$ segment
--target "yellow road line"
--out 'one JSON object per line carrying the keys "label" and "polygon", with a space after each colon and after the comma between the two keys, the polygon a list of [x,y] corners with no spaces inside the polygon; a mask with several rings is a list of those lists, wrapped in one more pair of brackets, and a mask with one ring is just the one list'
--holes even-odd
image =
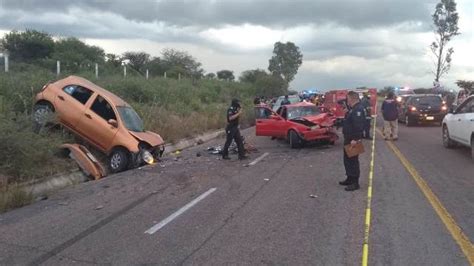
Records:
{"label": "yellow road line", "polygon": [[[398,158],[410,174],[433,208],[448,230],[453,238],[457,243],[460,247],[462,251],[471,265],[474,265],[474,245],[464,233],[446,209],[438,198],[432,191],[429,186],[414,167],[395,145],[391,142],[386,142],[387,144]],[[381,131],[377,129],[378,133],[382,135]]]}
{"label": "yellow road line", "polygon": [[365,219],[365,227],[363,247],[362,260],[362,266],[368,266],[369,241],[370,228],[371,216],[371,207],[372,193],[373,183],[374,171],[375,149],[375,141],[376,119],[374,119],[373,130],[371,158],[369,175],[369,179],[367,197],[367,205]]}

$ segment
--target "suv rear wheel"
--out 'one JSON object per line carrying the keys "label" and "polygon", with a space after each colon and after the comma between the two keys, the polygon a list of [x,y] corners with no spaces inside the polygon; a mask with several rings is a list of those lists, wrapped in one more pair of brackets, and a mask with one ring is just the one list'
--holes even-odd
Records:
{"label": "suv rear wheel", "polygon": [[36,103],[34,107],[33,112],[34,132],[38,132],[51,121],[51,118],[53,113],[53,109],[51,105],[47,103]]}

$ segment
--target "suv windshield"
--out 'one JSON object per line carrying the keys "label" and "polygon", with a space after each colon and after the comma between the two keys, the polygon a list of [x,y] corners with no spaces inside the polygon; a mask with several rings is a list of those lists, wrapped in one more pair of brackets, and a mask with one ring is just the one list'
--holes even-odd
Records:
{"label": "suv windshield", "polygon": [[319,108],[315,106],[300,106],[296,107],[291,107],[287,108],[288,110],[288,119],[294,119],[296,118],[310,116],[319,114],[320,112]]}
{"label": "suv windshield", "polygon": [[421,97],[414,97],[411,102],[412,104],[417,105],[429,105],[434,106],[441,105],[442,103],[442,99],[438,96],[423,96]]}
{"label": "suv windshield", "polygon": [[117,106],[117,109],[122,120],[125,125],[125,127],[131,131],[138,132],[144,132],[144,129],[143,122],[133,108],[129,107],[121,106]]}

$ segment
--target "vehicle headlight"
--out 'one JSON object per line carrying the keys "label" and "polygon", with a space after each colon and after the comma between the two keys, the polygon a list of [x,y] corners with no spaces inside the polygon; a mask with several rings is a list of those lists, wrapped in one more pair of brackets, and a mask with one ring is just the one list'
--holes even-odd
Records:
{"label": "vehicle headlight", "polygon": [[154,162],[154,158],[152,154],[147,150],[142,150],[141,155],[144,162],[148,164],[153,164]]}
{"label": "vehicle headlight", "polygon": [[318,125],[313,126],[309,127],[312,129],[310,130],[316,130],[320,128],[320,126]]}

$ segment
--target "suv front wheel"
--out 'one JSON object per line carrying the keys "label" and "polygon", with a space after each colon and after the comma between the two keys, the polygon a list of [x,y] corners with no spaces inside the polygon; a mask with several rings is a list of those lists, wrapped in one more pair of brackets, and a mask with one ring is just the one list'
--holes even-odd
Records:
{"label": "suv front wheel", "polygon": [[446,148],[452,148],[454,147],[454,143],[451,139],[449,133],[448,127],[445,124],[443,127],[443,146]]}
{"label": "suv front wheel", "polygon": [[117,173],[126,170],[128,166],[129,162],[129,154],[126,150],[118,148],[113,150],[109,157],[109,167],[111,172],[113,173]]}

